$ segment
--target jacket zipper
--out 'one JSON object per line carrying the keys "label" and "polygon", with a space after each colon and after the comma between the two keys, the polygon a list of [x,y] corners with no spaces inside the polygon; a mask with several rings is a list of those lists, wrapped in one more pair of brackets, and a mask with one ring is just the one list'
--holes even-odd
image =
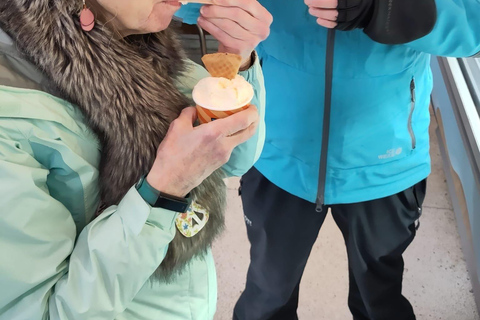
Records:
{"label": "jacket zipper", "polygon": [[321,149],[319,173],[318,187],[316,203],[316,212],[322,212],[325,200],[326,168],[327,170],[327,156],[329,141],[331,107],[332,93],[333,71],[334,54],[335,34],[335,30],[329,28],[327,38],[325,71],[325,97],[324,106],[323,123],[322,136]]}
{"label": "jacket zipper", "polygon": [[411,105],[410,112],[408,120],[408,129],[410,134],[412,145],[412,150],[416,148],[416,139],[415,134],[413,130],[412,120],[414,111],[415,111],[416,99],[416,93],[415,80],[413,77],[410,84],[411,101]]}

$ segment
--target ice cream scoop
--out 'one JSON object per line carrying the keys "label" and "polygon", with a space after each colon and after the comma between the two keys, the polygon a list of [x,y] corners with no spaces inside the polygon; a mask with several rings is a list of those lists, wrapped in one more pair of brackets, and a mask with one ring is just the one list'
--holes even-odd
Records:
{"label": "ice cream scoop", "polygon": [[245,80],[242,76],[238,75],[232,80],[221,77],[208,77],[201,80],[199,82],[194,88],[192,95],[195,102],[205,108],[218,111],[223,111],[235,109],[245,106],[252,100],[254,93],[252,85]]}

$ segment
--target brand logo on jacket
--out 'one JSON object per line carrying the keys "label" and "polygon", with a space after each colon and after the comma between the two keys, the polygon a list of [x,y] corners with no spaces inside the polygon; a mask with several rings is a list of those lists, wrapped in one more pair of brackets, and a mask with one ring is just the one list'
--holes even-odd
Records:
{"label": "brand logo on jacket", "polygon": [[386,151],[386,154],[379,155],[378,158],[382,160],[385,159],[393,158],[399,156],[403,151],[402,147],[395,149],[390,149]]}
{"label": "brand logo on jacket", "polygon": [[251,220],[245,215],[244,216],[245,221],[248,226],[252,226],[253,224]]}

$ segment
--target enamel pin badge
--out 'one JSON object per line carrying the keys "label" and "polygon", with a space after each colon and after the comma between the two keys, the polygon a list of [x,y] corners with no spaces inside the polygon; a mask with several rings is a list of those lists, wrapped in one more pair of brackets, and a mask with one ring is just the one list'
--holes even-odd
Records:
{"label": "enamel pin badge", "polygon": [[176,225],[181,234],[188,238],[194,237],[197,234],[204,228],[209,219],[209,214],[207,210],[200,205],[193,201],[191,205],[188,209],[186,213],[181,213],[177,216],[176,221]]}

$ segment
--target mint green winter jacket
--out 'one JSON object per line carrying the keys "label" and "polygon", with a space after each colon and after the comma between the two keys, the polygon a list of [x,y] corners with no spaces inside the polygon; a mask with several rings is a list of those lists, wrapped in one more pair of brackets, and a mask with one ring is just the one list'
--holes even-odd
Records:
{"label": "mint green winter jacket", "polygon": [[[99,201],[99,175],[100,147],[97,137],[88,127],[82,114],[74,105],[41,91],[44,78],[34,67],[20,58],[8,37],[0,29],[0,257],[0,320],[25,320],[48,319],[55,320],[98,319],[141,320],[192,319],[201,320],[212,319],[216,308],[217,286],[214,262],[211,253],[202,258],[192,260],[186,271],[172,283],[161,283],[149,279],[163,259],[176,231],[174,222],[178,213],[150,207],[141,197],[133,186],[120,203],[107,209],[97,218],[93,220]],[[262,120],[257,134],[249,141],[235,149],[230,160],[224,167],[228,175],[240,175],[250,168],[258,157],[263,146],[265,128],[263,123],[265,96],[261,69],[257,61],[253,67],[242,74],[257,89],[253,103],[258,106]],[[178,88],[188,96],[199,79],[208,75],[204,69],[190,61],[188,71],[178,81]]]}

